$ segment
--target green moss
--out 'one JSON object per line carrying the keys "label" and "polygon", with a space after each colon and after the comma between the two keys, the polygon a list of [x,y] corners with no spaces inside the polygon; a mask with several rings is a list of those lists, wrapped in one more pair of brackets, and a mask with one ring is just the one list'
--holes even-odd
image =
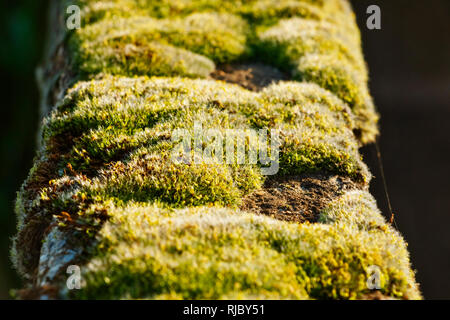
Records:
{"label": "green moss", "polygon": [[[90,204],[111,201],[120,207],[132,201],[163,204],[171,207],[210,205],[237,206],[242,197],[261,187],[264,180],[258,165],[250,164],[248,157],[243,164],[237,164],[235,156],[232,163],[211,164],[201,163],[175,163],[171,157],[171,151],[177,144],[171,139],[175,129],[185,129],[193,136],[194,124],[201,123],[204,129],[217,128],[224,137],[227,129],[272,129],[279,133],[281,143],[278,175],[290,175],[302,173],[327,172],[347,176],[359,183],[367,184],[371,176],[358,154],[358,143],[352,132],[352,115],[349,107],[333,94],[313,84],[286,82],[270,86],[260,93],[251,92],[234,85],[214,81],[171,78],[143,78],[106,77],[101,80],[81,82],[72,89],[54,111],[44,121],[43,153],[40,165],[44,170],[34,170],[25,186],[33,186],[33,192],[24,192],[19,200],[20,215],[24,216],[29,211],[45,212],[57,216],[66,211],[84,228],[98,228],[102,223],[102,214],[91,216],[84,214]],[[21,222],[23,231],[30,225]],[[46,164],[53,166],[47,170]]]}
{"label": "green moss", "polygon": [[106,71],[111,74],[126,75],[130,76],[137,75],[170,75],[174,76],[181,75],[189,77],[207,77],[215,68],[215,64],[210,60],[204,57],[185,50],[168,45],[164,45],[154,42],[136,45],[132,44],[116,42],[110,47],[106,47],[102,44],[97,45],[82,51],[76,58],[79,64],[80,70],[85,74],[94,74]]}
{"label": "green moss", "polygon": [[280,21],[277,25],[258,34],[261,42],[259,50],[266,60],[274,63],[281,68],[293,69],[292,76],[301,81],[313,82],[334,93],[351,107],[356,115],[354,128],[360,132],[362,143],[373,142],[378,132],[377,127],[378,118],[372,100],[367,89],[367,73],[360,49],[359,41],[351,37],[336,25],[326,22],[309,20],[298,18],[293,18]]}
{"label": "green moss", "polygon": [[229,0],[225,1],[219,0],[162,0],[158,1],[148,0],[141,1],[131,0],[112,0],[99,2],[90,0],[78,0],[79,5],[83,8],[83,18],[85,23],[92,23],[104,19],[110,19],[119,17],[142,16],[150,16],[158,18],[172,18],[178,16],[185,16],[193,13],[202,12],[210,12],[235,13],[247,3],[251,3],[255,0]]}
{"label": "green moss", "polygon": [[[359,158],[357,141],[353,138],[351,113],[346,105],[333,95],[312,84],[285,83],[271,86],[259,94],[229,84],[200,80],[184,80],[159,78],[130,80],[123,78],[110,78],[103,80],[83,83],[70,92],[67,98],[48,119],[44,128],[44,137],[46,141],[71,137],[74,143],[66,157],[76,171],[85,172],[114,160],[129,159],[128,155],[134,150],[144,147],[148,150],[169,151],[173,147],[168,143],[175,129],[186,128],[193,135],[194,122],[203,123],[204,130],[218,127],[224,137],[226,129],[275,129],[282,138],[280,165],[283,174],[328,171],[350,176],[359,181],[368,181],[370,174]],[[63,161],[59,167],[63,167],[68,163]]]}
{"label": "green moss", "polygon": [[265,0],[263,1],[257,1],[244,7],[241,12],[247,18],[261,25],[270,25],[274,24],[283,18],[288,18],[296,16],[317,20],[322,19],[324,15],[323,9],[307,1],[302,2],[300,1],[283,1]]}
{"label": "green moss", "polygon": [[324,21],[317,21],[309,19],[297,18],[288,19],[282,20],[275,26],[260,32],[261,46],[260,50],[276,59],[279,55],[282,62],[289,61],[291,64],[303,56],[309,54],[335,54],[339,59],[349,61],[359,71],[362,76],[366,76],[365,65],[357,41],[350,37],[334,24]]}
{"label": "green moss", "polygon": [[[70,294],[77,298],[259,298],[344,299],[363,298],[370,293],[366,284],[370,267],[376,265],[380,269],[381,293],[394,298],[420,299],[404,241],[384,220],[371,196],[366,191],[351,191],[327,205],[316,224],[299,224],[284,222],[236,210],[242,198],[261,187],[264,181],[260,166],[246,160],[240,165],[234,155],[231,163],[176,163],[171,156],[179,141],[174,140],[174,130],[184,129],[193,137],[195,125],[201,124],[204,130],[215,128],[222,138],[229,130],[272,129],[280,135],[279,176],[318,173],[349,177],[361,188],[366,188],[371,176],[358,151],[359,145],[375,140],[378,119],[367,86],[367,72],[360,48],[360,36],[348,0],[230,0],[118,0],[102,1],[80,0],[84,27],[68,35],[74,71],[89,81],[78,82],[44,121],[42,149],[17,199],[18,233],[12,252],[15,266],[26,277],[31,277],[39,260],[40,245],[50,224],[59,226],[63,232],[82,234],[86,245],[94,234],[96,239],[83,258],[84,289]],[[236,62],[247,58],[254,61],[265,58],[268,62],[291,71],[294,80],[271,85],[260,92],[253,92],[220,81],[192,79],[208,77],[216,64]],[[246,140],[246,151],[255,146]]]}
{"label": "green moss", "polygon": [[[232,205],[236,204],[243,194],[261,186],[262,179],[258,170],[247,167],[239,167],[234,170],[223,165],[188,164],[174,164],[169,155],[151,154],[145,156],[141,153],[137,160],[132,160],[124,166],[116,166],[110,170],[100,179],[93,180],[93,186],[88,186],[87,191],[94,197],[99,196],[103,199],[111,198],[123,202],[134,200],[142,202],[150,202],[161,201],[178,207],[189,206],[195,206],[209,204]],[[233,179],[236,175],[240,175],[242,179]]]}
{"label": "green moss", "polygon": [[71,38],[71,46],[75,55],[74,59],[79,69],[85,74],[105,73],[127,75],[176,75],[205,77],[215,69],[214,62],[221,63],[233,61],[245,54],[246,31],[246,23],[238,17],[226,14],[208,13],[198,13],[182,18],[159,20],[148,17],[137,17],[103,20],[78,30]]}
{"label": "green moss", "polygon": [[280,158],[281,170],[281,174],[300,174],[319,171],[324,172],[330,172],[349,176],[356,181],[367,183],[367,178],[361,171],[360,164],[357,159],[353,158],[343,150],[336,150],[333,145],[327,144],[318,145],[298,144],[292,143],[284,147]]}
{"label": "green moss", "polygon": [[158,1],[112,0],[100,2],[88,0],[79,0],[78,3],[83,9],[83,18],[86,23],[91,23],[103,19],[108,19],[116,17],[128,17],[134,15],[147,15],[159,18],[168,18],[176,16],[184,16],[196,12],[212,11],[217,12],[225,12],[241,14],[257,22],[266,22],[284,17],[299,16],[309,16],[318,17],[323,15],[324,8],[330,8],[330,2],[333,2],[335,10],[341,0],[325,1],[316,1],[306,0],[302,1],[282,0],[277,1],[271,0],[260,1],[252,0],[229,0],[225,1],[219,0],[162,0]]}
{"label": "green moss", "polygon": [[[398,298],[420,298],[413,281],[414,276],[408,267],[409,261],[406,246],[397,233],[383,222],[384,230],[366,230],[347,224],[342,220],[323,224],[299,225],[277,221],[270,218],[220,208],[205,208],[168,210],[155,206],[145,206],[131,204],[125,208],[107,207],[111,217],[99,233],[97,252],[84,269],[85,286],[77,294],[76,298],[138,298],[173,297],[189,299],[212,299],[233,297],[239,291],[241,299],[259,295],[265,298],[340,299],[360,298],[370,292],[366,285],[369,267],[376,264],[381,270],[381,293]],[[330,210],[337,206],[340,214],[350,215],[353,209],[368,201],[373,211],[374,201],[363,193],[363,203],[351,195],[346,195],[330,206]],[[383,221],[377,209],[371,214]],[[348,201],[357,203],[348,206]]]}
{"label": "green moss", "polygon": [[336,200],[320,213],[319,221],[323,223],[340,223],[355,227],[362,230],[372,231],[379,229],[385,231],[388,229],[385,220],[379,211],[373,198],[369,193],[362,191],[352,191],[345,194]]}
{"label": "green moss", "polygon": [[379,117],[376,111],[371,97],[367,90],[366,84],[362,85],[363,81],[360,74],[349,64],[332,56],[324,55],[313,55],[307,55],[300,59],[296,76],[305,81],[310,81],[318,84],[322,87],[331,91],[351,106],[355,115],[355,129],[360,132],[360,139],[363,143],[367,143],[375,141],[378,131],[377,124]]}
{"label": "green moss", "polygon": [[214,70],[214,63],[228,63],[248,58],[259,58],[291,72],[295,80],[314,82],[331,91],[350,105],[356,114],[355,129],[362,144],[373,142],[378,132],[377,124],[378,118],[367,87],[367,71],[361,51],[360,38],[353,13],[347,1],[340,0],[324,1],[293,1],[289,0],[239,1],[186,0],[172,1],[142,1],[119,0],[102,2],[81,1],[86,26],[72,36],[71,41],[77,67],[86,75],[105,73],[130,76],[139,75],[206,77]]}

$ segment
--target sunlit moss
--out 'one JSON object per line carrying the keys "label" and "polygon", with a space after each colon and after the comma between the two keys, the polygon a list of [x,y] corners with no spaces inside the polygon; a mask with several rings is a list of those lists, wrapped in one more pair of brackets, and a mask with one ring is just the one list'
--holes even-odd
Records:
{"label": "sunlit moss", "polygon": [[75,57],[75,62],[82,72],[86,74],[105,73],[127,75],[179,75],[205,77],[215,69],[214,62],[221,63],[233,61],[245,54],[246,48],[245,44],[246,38],[245,33],[246,25],[244,21],[238,17],[226,14],[208,13],[196,13],[186,17],[161,20],[148,17],[121,18],[101,21],[78,30],[71,38],[71,43]]}
{"label": "sunlit moss", "polygon": [[[352,176],[355,180],[368,181],[370,176],[359,158],[357,141],[353,138],[351,112],[342,101],[313,84],[284,83],[271,86],[259,94],[250,92],[236,86],[218,82],[202,80],[188,80],[160,78],[130,80],[123,78],[109,78],[105,80],[83,83],[73,90],[57,110],[49,118],[44,128],[45,139],[71,136],[75,142],[67,158],[75,170],[83,170],[123,158],[132,151],[144,146],[156,149],[161,142],[165,148],[171,148],[167,143],[175,129],[186,128],[192,132],[195,121],[203,123],[205,128],[219,128],[223,133],[227,129],[276,129],[282,138],[280,165],[283,174],[326,171]],[[113,89],[114,93],[108,93]]]}
{"label": "sunlit moss", "polygon": [[[75,296],[79,298],[155,298],[163,296],[190,299],[206,298],[212,299],[233,297],[239,290],[241,299],[259,295],[264,298],[339,299],[354,299],[370,293],[366,283],[370,266],[377,265],[380,269],[381,292],[387,296],[413,299],[421,297],[414,285],[414,276],[408,267],[409,261],[406,247],[400,236],[385,223],[376,208],[373,199],[363,193],[358,197],[347,195],[330,205],[328,211],[337,210],[335,222],[299,225],[274,220],[269,218],[226,209],[201,207],[197,208],[170,210],[154,206],[131,204],[124,208],[107,207],[111,217],[99,233],[97,251],[84,270],[85,285]],[[368,202],[372,216],[377,218],[382,228],[369,230],[347,223],[339,218],[359,213],[353,209],[363,206]]]}
{"label": "sunlit moss", "polygon": [[343,0],[321,1],[299,0],[227,1],[197,0],[159,1],[145,1],[118,0],[102,2],[81,1],[86,25],[71,37],[75,59],[79,69],[85,74],[108,73],[118,75],[152,75],[163,76],[178,75],[190,77],[205,77],[215,69],[214,63],[218,64],[256,58],[290,71],[295,80],[314,82],[331,91],[350,105],[356,114],[356,132],[362,144],[373,142],[378,132],[377,124],[378,118],[370,95],[367,89],[367,71],[361,51],[360,38],[355,19],[348,2]]}
{"label": "sunlit moss", "polygon": [[[19,215],[24,217],[29,210],[59,214],[63,212],[83,216],[87,206],[92,203],[111,200],[120,205],[132,201],[164,203],[174,207],[208,205],[237,206],[242,197],[261,186],[264,180],[258,164],[250,164],[247,157],[244,165],[224,162],[213,166],[204,164],[176,164],[171,157],[173,130],[183,128],[192,134],[195,123],[201,123],[205,129],[214,128],[225,134],[226,129],[272,129],[280,134],[279,176],[303,173],[326,172],[348,176],[358,183],[367,184],[371,176],[358,154],[358,143],[352,133],[353,125],[351,110],[340,99],[314,84],[286,82],[270,86],[260,93],[251,92],[237,86],[209,80],[194,80],[174,78],[141,78],[107,77],[102,80],[83,82],[74,87],[51,114],[44,120],[42,160],[39,165],[44,170],[33,170],[18,201]],[[44,180],[37,191],[25,191],[27,185],[33,185]],[[97,226],[98,222],[89,220],[87,224]],[[50,162],[52,158],[50,172],[44,166]],[[21,228],[25,230],[30,226],[25,223]],[[48,174],[54,177],[45,180]]]}
{"label": "sunlit moss", "polygon": [[[43,143],[34,165],[17,198],[18,232],[12,251],[14,265],[24,277],[31,279],[39,262],[40,241],[49,240],[47,230],[56,226],[67,234],[77,233],[83,241],[83,290],[71,293],[74,298],[125,298],[178,299],[182,298],[263,299],[344,299],[363,298],[371,292],[366,283],[370,266],[375,265],[381,269],[381,293],[389,297],[408,299],[420,298],[404,241],[384,220],[367,191],[349,191],[328,204],[315,224],[288,223],[237,210],[242,198],[262,188],[265,178],[261,172],[261,164],[250,163],[248,158],[240,165],[233,156],[231,163],[176,163],[171,156],[177,142],[173,140],[175,130],[184,129],[192,136],[198,123],[205,129],[216,129],[223,138],[229,130],[272,130],[280,136],[278,176],[318,173],[351,178],[357,187],[366,190],[371,176],[358,151],[359,145],[373,141],[378,132],[376,125],[378,118],[367,88],[367,72],[360,46],[360,36],[348,1],[342,0],[160,0],[119,0],[101,1],[81,0],[83,27],[67,34],[73,73],[84,79],[72,87],[43,122]],[[293,81],[281,81],[255,93],[220,81],[188,78],[207,78],[218,64],[240,62],[245,59],[265,61],[291,73]]]}
{"label": "sunlit moss", "polygon": [[293,70],[292,74],[295,79],[316,83],[322,87],[334,93],[351,107],[356,116],[355,120],[356,128],[360,134],[360,138],[363,143],[374,141],[378,132],[377,125],[378,117],[371,97],[367,89],[367,71],[359,47],[359,42],[331,23],[297,18],[282,20],[275,26],[260,33],[261,46],[260,53],[265,55],[265,59],[287,70]]}

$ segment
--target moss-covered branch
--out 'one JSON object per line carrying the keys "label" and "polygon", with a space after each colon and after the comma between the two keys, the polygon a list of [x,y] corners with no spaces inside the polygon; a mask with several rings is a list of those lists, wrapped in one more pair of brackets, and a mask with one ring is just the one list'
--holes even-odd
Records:
{"label": "moss-covered branch", "polygon": [[[248,1],[181,0],[147,1],[120,0],[100,1],[79,0],[83,22],[81,30],[67,31],[59,24],[60,44],[51,51],[42,76],[45,116],[42,127],[42,144],[30,173],[19,193],[17,201],[18,232],[12,253],[16,268],[29,282],[21,296],[69,298],[252,298],[348,299],[368,297],[371,292],[366,283],[371,265],[380,268],[380,291],[385,297],[415,299],[420,297],[403,238],[384,219],[367,189],[371,176],[359,153],[359,147],[374,140],[377,134],[377,115],[367,87],[368,76],[360,45],[359,33],[349,4],[346,0]],[[279,172],[271,178],[262,175],[260,166],[247,160],[243,163],[175,163],[170,157],[175,146],[174,133],[178,128],[193,133],[196,123],[225,137],[227,130],[273,129],[280,134]],[[312,216],[307,219],[284,219],[280,205],[277,215],[265,215],[254,208],[262,207],[260,192],[270,193],[272,203],[281,198],[267,186],[278,179],[302,182],[306,175],[320,177],[336,186],[332,196],[320,191],[303,198],[307,185],[300,191],[290,190],[295,216],[304,215],[304,207],[312,207]],[[212,79],[210,74],[223,64],[246,62],[264,62],[287,72],[292,80],[274,83],[257,92]],[[83,289],[67,291],[65,268],[72,264],[81,265]],[[65,1],[53,1],[54,21],[63,22]]]}

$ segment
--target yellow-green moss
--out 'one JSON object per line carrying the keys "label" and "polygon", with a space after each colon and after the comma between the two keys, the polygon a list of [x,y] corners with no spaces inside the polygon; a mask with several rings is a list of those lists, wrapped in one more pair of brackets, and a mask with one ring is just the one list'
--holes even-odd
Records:
{"label": "yellow-green moss", "polygon": [[120,18],[100,21],[77,30],[71,38],[71,47],[75,55],[74,59],[81,72],[88,74],[105,73],[127,75],[176,75],[205,77],[215,69],[214,62],[219,63],[231,62],[244,55],[246,50],[246,23],[239,17],[227,14],[209,13],[195,13],[186,17],[167,19],[156,19],[149,17],[140,17]]}
{"label": "yellow-green moss", "polygon": [[[81,257],[84,283],[82,290],[70,294],[76,298],[257,298],[344,299],[361,298],[370,292],[366,284],[370,267],[376,265],[381,271],[381,294],[396,298],[420,299],[404,241],[384,220],[367,191],[348,192],[332,202],[321,213],[317,224],[287,223],[235,209],[243,197],[260,188],[264,181],[259,164],[237,163],[177,163],[171,158],[174,130],[183,129],[192,134],[195,124],[200,123],[204,129],[216,128],[223,137],[227,129],[274,129],[280,136],[279,176],[318,172],[349,177],[361,188],[366,188],[371,176],[358,151],[358,145],[373,141],[377,133],[377,116],[367,86],[367,72],[360,46],[360,37],[350,5],[347,0],[160,0],[79,0],[82,10],[83,28],[67,34],[73,71],[87,81],[77,83],[43,122],[43,144],[33,168],[17,198],[18,234],[12,252],[15,266],[26,277],[31,278],[35,270],[41,242],[50,224],[85,241],[85,256]],[[187,78],[207,78],[217,64],[237,62],[245,59],[262,60],[291,72],[294,80],[270,85],[258,93],[218,81]]]}
{"label": "yellow-green moss", "polygon": [[334,20],[343,24],[347,24],[349,22],[338,19],[344,15],[351,15],[352,13],[346,0],[329,0],[325,1],[313,0],[230,0],[225,1],[221,0],[162,0],[158,1],[148,0],[144,1],[128,0],[110,0],[106,1],[78,0],[78,4],[82,7],[82,16],[84,23],[92,23],[104,19],[109,19],[117,17],[127,17],[139,15],[147,15],[159,18],[168,18],[176,16],[184,16],[196,12],[224,12],[240,14],[255,22],[268,24],[281,18],[297,16],[301,16],[313,18],[324,18]]}
{"label": "yellow-green moss", "polygon": [[214,64],[228,63],[245,59],[259,59],[290,71],[296,80],[313,82],[332,92],[349,104],[355,114],[355,131],[363,144],[373,142],[378,132],[377,126],[378,116],[367,88],[367,71],[361,51],[360,37],[353,14],[346,0],[320,1],[301,0],[227,1],[197,0],[159,1],[145,1],[117,0],[104,2],[88,1],[79,1],[83,9],[84,26],[70,37],[76,66],[85,76],[103,73],[131,76],[135,75],[205,77],[215,69]]}
{"label": "yellow-green moss", "polygon": [[[375,265],[380,268],[381,293],[391,297],[415,299],[421,297],[414,283],[414,276],[409,267],[409,259],[405,244],[397,232],[385,223],[369,194],[360,191],[360,194],[349,194],[331,204],[327,212],[334,211],[335,222],[297,225],[228,209],[212,208],[179,209],[175,210],[163,209],[157,206],[146,206],[131,204],[124,208],[116,208],[106,205],[111,218],[99,233],[96,253],[84,269],[85,286],[75,296],[79,298],[153,298],[163,296],[191,299],[207,299],[228,298],[240,292],[240,298],[257,297],[281,299],[355,299],[371,292],[366,285],[370,266]],[[379,222],[379,228],[366,229],[347,222],[344,218],[358,214],[358,208],[364,209],[368,204],[372,216]]]}
{"label": "yellow-green moss", "polygon": [[[43,180],[42,170],[33,170],[18,199],[19,216],[23,218],[30,211],[48,213],[47,219],[66,211],[83,225],[97,227],[101,221],[94,217],[86,217],[84,213],[89,204],[111,200],[120,206],[130,201],[161,203],[174,207],[208,205],[237,206],[243,196],[260,187],[264,180],[258,165],[250,164],[247,157],[245,164],[227,163],[212,165],[175,163],[170,156],[175,143],[171,140],[175,129],[184,129],[192,134],[196,122],[203,124],[203,129],[218,128],[223,136],[226,129],[272,129],[279,133],[280,141],[279,175],[325,172],[347,176],[362,184],[368,184],[370,175],[358,152],[358,143],[352,133],[353,123],[351,111],[339,98],[314,84],[286,82],[270,86],[260,93],[250,92],[238,86],[215,81],[172,78],[129,78],[108,76],[104,79],[78,83],[44,121],[43,134],[44,145],[38,166],[44,167],[51,162],[51,179],[32,192],[26,191],[28,186]],[[26,222],[20,230],[27,230]]]}
{"label": "yellow-green moss", "polygon": [[356,116],[355,120],[356,128],[360,134],[361,141],[365,143],[374,141],[378,132],[377,125],[378,117],[371,97],[367,89],[367,72],[363,58],[361,54],[358,38],[349,37],[349,35],[337,26],[325,21],[317,21],[297,18],[282,20],[276,25],[259,33],[261,52],[265,57],[266,61],[270,61],[281,68],[292,71],[293,77],[301,81],[313,82],[330,91],[349,104]]}
{"label": "yellow-green moss", "polygon": [[44,129],[45,140],[71,137],[75,143],[61,165],[62,169],[69,161],[74,169],[82,171],[116,160],[131,159],[125,155],[140,148],[159,153],[168,153],[172,147],[169,142],[175,129],[185,128],[192,133],[195,122],[203,123],[204,129],[217,128],[225,135],[225,129],[274,129],[281,135],[280,166],[282,174],[328,171],[350,176],[357,181],[368,181],[370,176],[358,153],[358,145],[352,132],[351,112],[345,104],[331,94],[313,84],[285,83],[270,86],[261,93],[253,93],[234,85],[204,80],[188,80],[161,78],[141,78],[133,80],[124,78],[108,78],[104,80],[82,83],[73,90],[46,122]]}

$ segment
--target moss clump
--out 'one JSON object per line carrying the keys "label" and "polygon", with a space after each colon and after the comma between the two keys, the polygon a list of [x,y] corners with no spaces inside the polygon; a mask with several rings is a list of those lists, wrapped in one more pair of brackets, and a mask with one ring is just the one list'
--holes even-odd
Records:
{"label": "moss clump", "polygon": [[384,231],[388,229],[385,220],[379,211],[373,198],[369,193],[361,191],[352,191],[347,193],[337,199],[325,209],[320,214],[319,222],[326,223],[340,223],[355,227],[359,229],[368,231],[380,229]]}
{"label": "moss clump", "polygon": [[[147,15],[159,18],[168,18],[176,16],[185,16],[195,12],[226,12],[243,15],[255,19],[255,21],[275,19],[286,16],[304,15],[306,8],[319,14],[321,9],[328,3],[321,1],[312,1],[308,0],[302,1],[283,0],[279,1],[269,0],[264,1],[248,0],[230,0],[226,1],[218,0],[179,0],[175,1],[171,0],[149,1],[121,0],[111,0],[102,2],[87,0],[79,0],[78,3],[83,9],[83,18],[85,23],[90,23],[98,21],[102,19],[110,19],[116,17],[127,17],[135,15]],[[340,0],[327,1],[337,4]]]}
{"label": "moss clump", "polygon": [[356,180],[367,182],[370,176],[366,168],[359,158],[357,141],[353,138],[351,114],[347,106],[335,96],[312,84],[284,83],[271,86],[259,94],[250,92],[236,86],[213,81],[168,79],[161,78],[128,80],[124,78],[109,78],[105,80],[83,83],[74,89],[47,121],[44,127],[45,140],[73,138],[74,144],[61,164],[62,169],[69,160],[73,168],[89,175],[89,171],[110,162],[125,159],[130,152],[142,148],[158,152],[170,151],[173,146],[168,143],[174,130],[184,128],[193,134],[194,122],[203,123],[204,128],[220,128],[223,137],[227,129],[258,129],[265,128],[277,130],[282,138],[280,166],[284,174],[324,171],[329,171],[350,176]]}
{"label": "moss clump", "polygon": [[324,56],[308,55],[300,59],[298,70],[298,74],[303,80],[317,83],[324,88],[336,93],[342,99],[351,105],[355,115],[356,129],[359,134],[359,137],[362,143],[374,142],[378,132],[377,124],[379,117],[375,110],[374,104],[368,92],[366,85],[358,86],[362,81],[360,75],[353,70],[351,65],[341,61],[331,56]]}
{"label": "moss clump", "polygon": [[290,0],[236,1],[185,0],[181,1],[143,1],[120,0],[103,2],[81,1],[85,18],[85,27],[71,35],[72,50],[77,67],[85,76],[100,73],[131,76],[137,75],[164,76],[206,77],[215,69],[214,64],[228,63],[245,59],[261,59],[291,72],[295,80],[313,82],[330,91],[349,104],[356,116],[355,121],[358,138],[362,144],[373,142],[378,132],[377,126],[378,116],[367,88],[367,71],[361,51],[360,38],[355,19],[348,2],[343,0],[321,1],[294,1]]}
{"label": "moss clump", "polygon": [[261,95],[271,103],[263,105],[260,110],[256,112],[258,119],[266,120],[261,124],[269,126],[274,122],[274,128],[278,129],[283,137],[281,149],[280,164],[281,174],[298,174],[322,171],[335,173],[349,176],[356,181],[367,183],[370,179],[370,174],[360,159],[358,151],[358,143],[354,138],[352,131],[355,127],[352,112],[346,104],[328,91],[312,83],[283,82],[269,87],[262,91]]}
{"label": "moss clump", "polygon": [[243,15],[261,25],[271,25],[283,18],[287,18],[297,16],[318,20],[322,18],[324,14],[323,10],[318,6],[306,1],[302,2],[298,1],[282,1],[267,0],[263,1],[257,1],[251,5],[247,5],[242,11]]}
{"label": "moss clump", "polygon": [[263,31],[259,35],[261,47],[260,51],[265,54],[267,60],[287,69],[293,68],[293,77],[299,80],[313,82],[330,91],[349,104],[356,116],[355,120],[356,128],[361,134],[362,143],[373,141],[378,132],[376,125],[378,118],[371,98],[367,89],[367,71],[359,47],[359,39],[350,37],[338,26],[325,21],[315,21],[310,19],[292,18],[290,19],[282,20],[275,26]]}
{"label": "moss clump", "polygon": [[277,23],[282,19],[298,17],[319,21],[327,21],[339,26],[339,27],[347,30],[354,34],[357,29],[352,18],[352,13],[347,2],[340,0],[314,1],[306,0],[263,0],[259,1],[253,1],[236,10],[259,26],[269,26]]}
{"label": "moss clump", "polygon": [[127,75],[129,76],[146,74],[151,75],[170,75],[174,76],[181,75],[188,77],[206,77],[215,69],[215,65],[211,60],[204,57],[185,50],[168,45],[164,45],[156,42],[151,42],[144,45],[140,45],[120,43],[115,44],[114,47],[107,48],[102,45],[95,45],[91,48],[85,48],[76,59],[79,63],[79,67],[84,74],[94,74],[106,71],[111,74]]}
{"label": "moss clump", "polygon": [[164,18],[183,17],[193,13],[205,12],[238,13],[244,5],[254,3],[254,0],[230,0],[226,1],[218,0],[163,0],[157,1],[147,0],[143,1],[129,0],[110,0],[101,2],[89,0],[78,0],[79,5],[83,8],[83,21],[87,24],[96,22],[100,20],[111,19],[119,17],[144,16],[149,16],[157,18]]}
{"label": "moss clump", "polygon": [[[322,299],[359,299],[369,292],[366,283],[370,266],[376,265],[380,268],[381,292],[390,297],[415,299],[421,297],[414,284],[414,275],[409,269],[409,259],[405,244],[397,233],[385,224],[370,195],[360,192],[345,195],[327,208],[324,223],[298,225],[227,209],[201,207],[197,208],[170,210],[154,206],[144,206],[130,203],[126,208],[117,208],[106,205],[111,218],[99,233],[97,251],[84,270],[85,285],[77,294],[77,298],[144,298],[172,297],[188,299],[211,299],[235,297],[238,292],[240,298],[258,297],[277,299],[281,298]],[[355,209],[370,210],[370,215],[379,222],[378,228],[361,228],[359,224],[348,223],[346,217],[360,213]]]}
{"label": "moss clump", "polygon": [[246,23],[239,17],[227,14],[209,13],[196,13],[183,18],[157,20],[150,17],[138,17],[122,18],[100,21],[79,30],[71,37],[71,46],[75,56],[75,61],[79,69],[85,74],[105,73],[127,75],[163,75],[167,76],[176,75],[205,77],[215,69],[214,62],[221,63],[233,61],[245,54],[246,30]]}
{"label": "moss clump", "polygon": [[329,0],[325,1],[309,0],[229,0],[225,1],[219,0],[179,0],[175,1],[171,0],[149,1],[123,0],[94,1],[90,0],[77,0],[78,4],[82,7],[83,12],[82,17],[85,24],[93,23],[105,19],[113,19],[119,17],[142,16],[150,16],[158,18],[169,18],[177,16],[185,16],[195,12],[224,12],[242,15],[252,22],[260,24],[269,24],[282,18],[287,18],[297,16],[320,19],[326,19],[338,22],[341,24],[349,24],[348,21],[342,21],[341,17],[353,14],[348,4],[345,0]]}
{"label": "moss clump", "polygon": [[[131,201],[162,203],[174,207],[208,205],[237,206],[242,197],[261,186],[264,179],[258,165],[251,164],[246,156],[244,164],[223,163],[215,165],[174,163],[170,155],[176,144],[171,137],[175,129],[185,129],[193,136],[194,123],[201,123],[204,129],[217,128],[224,137],[228,128],[241,130],[267,128],[278,132],[281,140],[279,174],[286,175],[324,171],[347,176],[362,184],[368,183],[371,175],[360,159],[357,142],[352,133],[352,115],[348,107],[338,98],[314,84],[286,83],[271,86],[259,93],[250,92],[237,86],[214,81],[171,78],[139,78],[107,77],[103,79],[79,83],[44,121],[43,134],[44,145],[39,166],[43,170],[33,170],[19,198],[20,216],[26,216],[28,212],[38,212],[48,220],[64,211],[85,227],[101,225],[102,217],[89,217],[86,222],[84,213],[89,204],[111,200],[119,206]],[[25,235],[33,225],[25,221],[18,235]]]}

